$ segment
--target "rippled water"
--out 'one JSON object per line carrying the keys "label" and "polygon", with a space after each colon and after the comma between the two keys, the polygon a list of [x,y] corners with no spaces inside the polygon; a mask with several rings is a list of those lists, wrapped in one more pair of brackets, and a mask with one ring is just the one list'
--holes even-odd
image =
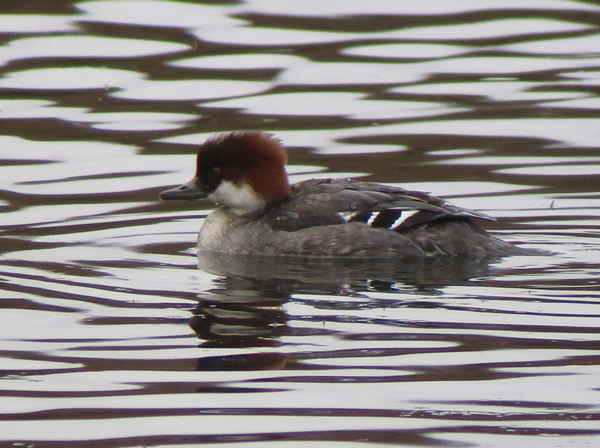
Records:
{"label": "rippled water", "polygon": [[[354,1],[329,0],[217,2],[121,1],[4,2],[0,7],[0,285],[0,438],[3,446],[84,447],[170,446],[261,447],[448,446],[507,447],[594,446],[600,442],[600,8],[595,2],[510,0],[400,2],[396,0]],[[222,276],[210,266],[197,267],[194,244],[196,232],[210,207],[157,202],[158,191],[188,180],[194,172],[194,146],[218,131],[260,129],[275,132],[290,148],[292,179],[354,176],[428,191],[500,219],[486,227],[501,237],[521,245],[554,251],[556,255],[508,258],[488,265],[435,263],[396,271],[387,266],[229,265],[234,275]]]}

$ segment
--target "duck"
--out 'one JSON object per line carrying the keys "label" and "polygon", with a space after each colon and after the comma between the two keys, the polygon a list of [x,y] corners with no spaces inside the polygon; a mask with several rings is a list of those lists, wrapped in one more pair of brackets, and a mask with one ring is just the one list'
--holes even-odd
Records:
{"label": "duck", "polygon": [[309,179],[290,186],[285,166],[288,161],[288,153],[282,142],[271,133],[259,131],[241,131],[219,134],[208,139],[199,147],[196,163],[196,174],[189,183],[161,192],[160,200],[210,201],[219,206],[207,216],[198,234],[197,249],[205,254],[316,258],[385,259],[409,260],[464,256],[478,259],[523,254],[527,251],[491,235],[478,224],[482,221],[496,221],[491,216],[461,207],[425,192],[408,190],[399,187],[350,179]]}

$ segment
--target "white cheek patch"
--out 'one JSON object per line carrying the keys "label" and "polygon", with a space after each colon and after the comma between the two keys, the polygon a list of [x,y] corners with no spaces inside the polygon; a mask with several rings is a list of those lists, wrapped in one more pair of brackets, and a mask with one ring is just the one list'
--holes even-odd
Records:
{"label": "white cheek patch", "polygon": [[233,214],[242,215],[263,210],[266,204],[248,184],[244,183],[240,185],[234,183],[230,181],[224,180],[219,185],[215,191],[207,196],[210,200],[220,205],[225,206],[230,208]]}

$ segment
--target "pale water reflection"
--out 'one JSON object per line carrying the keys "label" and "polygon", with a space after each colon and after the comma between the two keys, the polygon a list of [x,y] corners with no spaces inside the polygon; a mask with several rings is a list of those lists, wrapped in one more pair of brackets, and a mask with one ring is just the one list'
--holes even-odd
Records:
{"label": "pale water reflection", "polygon": [[107,91],[112,88],[124,86],[143,77],[140,73],[129,70],[113,69],[97,67],[59,67],[57,68],[49,68],[31,69],[20,71],[13,71],[6,73],[0,81],[0,88],[5,89],[32,90],[60,90],[101,89]]}
{"label": "pale water reflection", "polygon": [[[406,446],[515,447],[594,446],[599,443],[600,321],[600,117],[598,113],[600,7],[593,2],[566,0],[421,1],[417,2],[324,0],[215,2],[62,0],[54,2],[14,2],[0,7],[0,436],[3,446],[86,447],[164,446],[316,448]],[[255,128],[273,132],[290,147],[289,173],[293,181],[316,177],[356,177],[427,191],[500,219],[485,226],[494,234],[524,247],[554,252],[477,263],[461,260],[413,265],[296,262],[288,260],[197,259],[193,241],[212,204],[160,204],[157,192],[193,177],[195,145],[217,132]]]}
{"label": "pale water reflection", "polygon": [[3,14],[0,17],[0,28],[2,32],[7,34],[11,33],[18,34],[42,34],[58,32],[73,32],[78,30],[77,26],[73,21],[72,16],[51,15],[37,14]]}
{"label": "pale water reflection", "polygon": [[179,52],[189,49],[189,45],[157,41],[89,36],[59,36],[31,37],[13,40],[0,51],[0,63],[23,59],[42,58],[123,58],[140,57]]}
{"label": "pale water reflection", "polygon": [[303,30],[288,30],[243,26],[236,26],[231,29],[203,29],[194,33],[200,39],[216,43],[249,46],[295,45],[302,45],[318,43],[349,42],[368,39],[373,40],[419,40],[435,41],[446,40],[457,41],[461,40],[507,38],[514,35],[543,34],[593,30],[591,26],[576,25],[566,22],[538,19],[509,19],[503,20],[486,21],[479,23],[466,23],[438,26],[424,26],[393,31],[358,33],[330,32]]}

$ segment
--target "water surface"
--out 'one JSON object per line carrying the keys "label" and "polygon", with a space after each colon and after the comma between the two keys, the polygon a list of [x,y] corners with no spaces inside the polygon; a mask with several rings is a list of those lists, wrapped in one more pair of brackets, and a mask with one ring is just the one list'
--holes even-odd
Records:
{"label": "water surface", "polygon": [[[595,446],[600,440],[600,282],[600,111],[600,9],[593,1],[419,1],[190,2],[96,1],[17,2],[0,6],[0,329],[0,438],[5,446],[82,447],[176,446],[253,447],[455,446],[494,447]],[[496,235],[525,247],[554,251],[553,255],[513,257],[488,263],[430,263],[420,266],[231,264],[227,277],[214,266],[196,266],[195,235],[212,205],[159,203],[158,191],[185,182],[193,175],[195,146],[214,133],[245,129],[273,131],[290,149],[289,173],[293,181],[314,177],[354,177],[428,191],[500,219],[485,226]]]}

